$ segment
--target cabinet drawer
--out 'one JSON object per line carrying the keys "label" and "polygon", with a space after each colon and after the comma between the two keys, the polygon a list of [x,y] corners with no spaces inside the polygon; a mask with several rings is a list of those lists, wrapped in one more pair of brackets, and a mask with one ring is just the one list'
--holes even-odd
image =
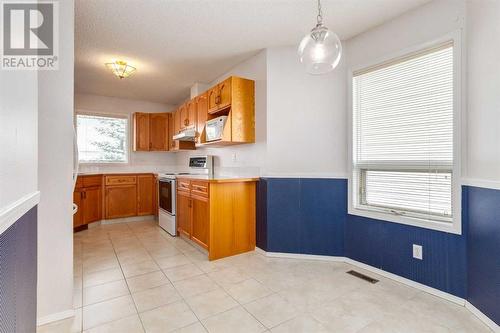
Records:
{"label": "cabinet drawer", "polygon": [[178,179],[177,182],[177,189],[179,190],[186,191],[190,191],[191,187],[191,182],[190,180],[182,179]]}
{"label": "cabinet drawer", "polygon": [[82,177],[83,179],[83,187],[87,187],[100,186],[102,185],[102,176],[100,175],[96,175],[92,176],[86,176]]}
{"label": "cabinet drawer", "polygon": [[197,181],[193,180],[191,183],[191,190],[192,194],[201,196],[208,197],[209,193],[209,183],[204,181]]}
{"label": "cabinet drawer", "polygon": [[134,175],[124,175],[122,176],[106,176],[105,184],[108,185],[125,185],[136,184],[136,178],[138,178]]}

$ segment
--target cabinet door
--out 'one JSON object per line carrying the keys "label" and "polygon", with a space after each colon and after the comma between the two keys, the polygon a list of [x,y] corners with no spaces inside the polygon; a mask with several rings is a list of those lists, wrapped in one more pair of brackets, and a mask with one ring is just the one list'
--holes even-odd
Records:
{"label": "cabinet door", "polygon": [[150,150],[155,151],[168,151],[169,147],[168,146],[169,142],[168,141],[168,113],[150,113]]}
{"label": "cabinet door", "polygon": [[229,107],[231,104],[231,99],[232,95],[231,88],[231,82],[232,78],[230,77],[218,85],[219,89],[219,96],[218,107],[219,109],[223,109]]}
{"label": "cabinet door", "polygon": [[197,124],[196,128],[197,132],[197,143],[202,143],[206,142],[206,138],[205,127],[208,115],[208,106],[207,93],[205,93],[199,96],[198,96],[196,100],[197,118],[196,120]]}
{"label": "cabinet door", "polygon": [[177,228],[178,232],[183,234],[188,237],[192,236],[191,235],[191,200],[189,195],[179,191],[177,191],[177,209],[176,213],[177,223]]}
{"label": "cabinet door", "polygon": [[73,201],[78,207],[77,213],[73,215],[73,227],[75,228],[79,226],[83,225],[83,210],[84,212],[83,202],[82,197],[83,199],[83,192],[76,190],[73,194]]}
{"label": "cabinet door", "polygon": [[175,135],[179,133],[181,128],[180,121],[181,114],[181,110],[180,108],[175,111],[173,116],[174,120],[174,131],[173,135]]}
{"label": "cabinet door", "polygon": [[90,188],[85,188],[84,194],[83,205],[83,221],[85,225],[92,222],[98,221],[102,219],[102,215],[101,211],[102,205],[101,195],[102,187],[92,187]]}
{"label": "cabinet door", "polygon": [[187,127],[186,125],[188,122],[187,106],[188,105],[184,104],[179,107],[179,114],[180,130],[182,130],[186,128]]}
{"label": "cabinet door", "polygon": [[122,185],[120,186],[112,186],[106,187],[105,200],[106,219],[109,219],[125,217],[136,216],[137,214],[137,189],[136,185]]}
{"label": "cabinet door", "polygon": [[209,199],[201,197],[193,196],[191,200],[192,208],[192,232],[191,236],[193,241],[194,241],[207,250],[209,246]]}
{"label": "cabinet door", "polygon": [[137,175],[137,215],[154,215],[154,203],[153,205],[154,197],[154,177],[151,175]]}
{"label": "cabinet door", "polygon": [[196,99],[192,99],[191,101],[187,103],[186,108],[186,117],[185,126],[188,127],[192,127],[196,125]]}
{"label": "cabinet door", "polygon": [[169,150],[173,150],[174,146],[175,146],[175,142],[172,138],[175,133],[174,128],[174,112],[173,112],[169,114],[169,130],[168,134],[169,144]]}
{"label": "cabinet door", "polygon": [[134,144],[134,151],[150,151],[150,118],[148,113],[134,113]]}
{"label": "cabinet door", "polygon": [[216,85],[207,92],[208,112],[209,113],[214,112],[218,110],[218,99],[219,93],[218,86]]}

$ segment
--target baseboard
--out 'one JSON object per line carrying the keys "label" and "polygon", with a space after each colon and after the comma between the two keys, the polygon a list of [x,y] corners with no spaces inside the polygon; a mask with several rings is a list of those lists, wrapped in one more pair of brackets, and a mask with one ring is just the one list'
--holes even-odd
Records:
{"label": "baseboard", "polygon": [[57,321],[69,318],[74,316],[75,314],[74,308],[66,311],[56,313],[39,318],[38,318],[37,322],[37,326],[39,326],[51,323]]}
{"label": "baseboard", "polygon": [[345,262],[345,257],[328,256],[322,255],[299,254],[290,253],[272,252],[266,252],[261,249],[258,250],[262,251],[268,257],[283,258],[294,259],[315,260],[320,261],[343,262]]}
{"label": "baseboard", "polygon": [[423,284],[414,281],[400,276],[383,270],[345,257],[345,262],[363,269],[385,277],[391,279],[395,281],[412,287],[457,304],[463,306],[465,305],[465,299],[459,297],[451,294]]}
{"label": "baseboard", "polygon": [[102,220],[99,222],[103,225],[113,224],[122,223],[136,222],[149,221],[154,221],[156,216],[152,215],[145,215],[143,216],[135,216],[131,217],[121,218],[106,220]]}
{"label": "baseboard", "polygon": [[473,305],[470,302],[466,301],[465,303],[465,307],[486,325],[495,332],[500,332],[500,326],[484,314],[478,309]]}

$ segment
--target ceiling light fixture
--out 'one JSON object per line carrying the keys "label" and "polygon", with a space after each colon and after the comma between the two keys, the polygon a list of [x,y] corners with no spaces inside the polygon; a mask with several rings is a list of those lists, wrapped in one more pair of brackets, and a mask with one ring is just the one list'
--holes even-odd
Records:
{"label": "ceiling light fixture", "polygon": [[121,79],[129,77],[132,73],[136,71],[136,68],[128,64],[124,61],[118,60],[111,63],[105,63],[106,67],[110,69],[113,73],[114,74]]}
{"label": "ceiling light fixture", "polygon": [[303,38],[299,46],[298,51],[300,62],[305,65],[307,72],[311,74],[324,74],[333,70],[338,64],[340,60],[342,52],[342,46],[340,40],[336,34],[323,25],[322,9],[320,0],[318,0],[318,8],[317,23],[310,33]]}

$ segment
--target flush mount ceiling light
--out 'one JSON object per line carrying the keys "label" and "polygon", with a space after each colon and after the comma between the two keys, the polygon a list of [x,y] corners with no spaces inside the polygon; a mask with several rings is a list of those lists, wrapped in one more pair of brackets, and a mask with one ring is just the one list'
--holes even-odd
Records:
{"label": "flush mount ceiling light", "polygon": [[136,71],[136,68],[128,64],[124,61],[119,60],[111,63],[105,63],[106,67],[110,69],[113,73],[115,75],[121,79],[129,77],[132,73]]}
{"label": "flush mount ceiling light", "polygon": [[303,38],[299,46],[298,51],[300,61],[305,67],[307,72],[311,74],[324,74],[333,70],[338,64],[340,60],[342,52],[342,48],[340,40],[336,34],[323,25],[322,9],[320,0],[318,0],[318,8],[317,23],[310,33]]}

